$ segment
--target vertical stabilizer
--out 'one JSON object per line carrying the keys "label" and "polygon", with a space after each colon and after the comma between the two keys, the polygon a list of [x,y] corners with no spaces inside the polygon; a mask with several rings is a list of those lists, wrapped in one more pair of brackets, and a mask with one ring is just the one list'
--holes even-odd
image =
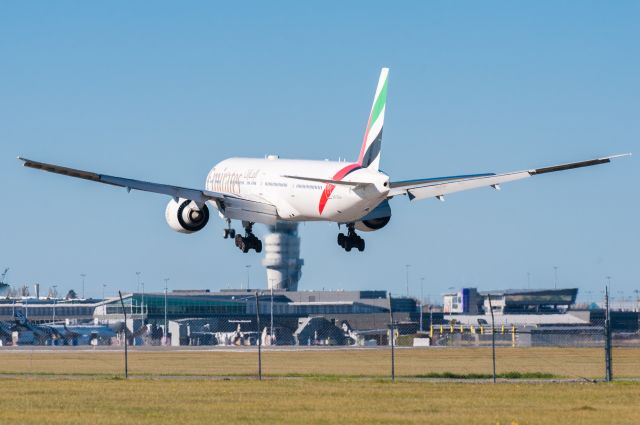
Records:
{"label": "vertical stabilizer", "polygon": [[371,168],[377,171],[379,167],[384,119],[386,104],[387,86],[389,68],[382,68],[379,79],[372,107],[366,129],[358,161],[361,166],[365,168]]}

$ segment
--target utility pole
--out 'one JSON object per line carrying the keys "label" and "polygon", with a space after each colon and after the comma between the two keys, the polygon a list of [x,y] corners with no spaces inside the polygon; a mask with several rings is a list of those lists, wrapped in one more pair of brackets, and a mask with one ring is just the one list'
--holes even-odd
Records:
{"label": "utility pole", "polygon": [[[605,382],[611,382],[613,378],[612,371],[612,363],[611,340],[611,329],[610,316],[609,293],[609,285],[605,289],[605,354]],[[610,280],[609,276],[606,278]]]}
{"label": "utility pole", "polygon": [[165,285],[164,290],[164,330],[165,346],[167,343],[168,328],[167,315],[167,300],[168,284],[169,278],[164,278]]}
{"label": "utility pole", "polygon": [[82,298],[85,299],[85,281],[86,275],[85,273],[81,273],[80,275],[82,279]]}

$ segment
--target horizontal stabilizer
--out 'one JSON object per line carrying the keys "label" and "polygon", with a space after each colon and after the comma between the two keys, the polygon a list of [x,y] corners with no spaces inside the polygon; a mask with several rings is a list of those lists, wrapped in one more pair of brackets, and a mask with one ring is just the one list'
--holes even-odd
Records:
{"label": "horizontal stabilizer", "polygon": [[329,179],[318,178],[312,177],[296,176],[290,175],[285,175],[281,177],[314,182],[328,184],[348,186],[357,187],[363,187],[368,185],[372,185],[374,183],[366,182],[358,182],[348,181]]}

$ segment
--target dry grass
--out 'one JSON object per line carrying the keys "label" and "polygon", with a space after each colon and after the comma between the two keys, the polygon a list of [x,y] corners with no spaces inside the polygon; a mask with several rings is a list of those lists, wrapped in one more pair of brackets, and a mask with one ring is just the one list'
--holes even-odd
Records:
{"label": "dry grass", "polygon": [[[263,370],[266,376],[295,376],[388,377],[390,372],[390,354],[388,349],[347,349],[343,350],[277,351],[265,350],[263,357]],[[220,350],[168,351],[148,351],[130,350],[129,369],[131,374],[144,375],[252,375],[256,373],[257,356],[255,350],[224,351]],[[56,350],[48,351],[5,348],[0,351],[0,374],[75,374],[111,376],[121,374],[123,369],[123,357],[119,351],[100,351]],[[591,348],[499,348],[497,352],[497,369],[499,373],[517,372],[550,374],[554,376],[572,378],[578,377],[601,378],[604,374],[604,357],[601,349]],[[396,351],[396,372],[398,376],[421,376],[446,373],[465,374],[486,374],[491,372],[491,351],[487,348],[445,348],[441,349],[400,349]],[[640,348],[619,348],[614,350],[614,373],[616,377],[640,377]]]}
{"label": "dry grass", "polygon": [[356,423],[379,424],[520,424],[637,424],[640,384],[479,384],[402,382],[394,384],[376,381],[290,379],[261,381],[243,380],[222,381],[200,380],[139,380],[87,379],[79,380],[22,378],[4,380],[3,405],[0,424],[63,424],[67,425],[82,424],[102,425],[113,424],[213,424],[343,424]]}

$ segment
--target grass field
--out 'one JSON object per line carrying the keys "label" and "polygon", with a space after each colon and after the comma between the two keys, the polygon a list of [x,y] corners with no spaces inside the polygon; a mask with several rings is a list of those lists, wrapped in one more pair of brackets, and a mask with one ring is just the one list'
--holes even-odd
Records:
{"label": "grass field", "polygon": [[[509,381],[496,384],[473,382],[449,382],[415,379],[420,377],[452,374],[463,377],[472,374],[486,375],[491,369],[491,351],[485,348],[401,349],[397,351],[396,372],[402,379],[393,384],[389,380],[390,358],[388,349],[376,349],[265,351],[263,360],[264,374],[271,378],[260,382],[252,378],[226,380],[210,376],[253,376],[256,371],[256,352],[252,350],[131,350],[129,370],[135,379],[122,380],[123,358],[119,351],[63,349],[46,350],[5,348],[0,351],[0,381],[4,387],[0,424],[198,424],[335,424],[356,423],[379,424],[577,424],[638,424],[640,382],[618,382],[613,384],[581,382],[573,383]],[[602,350],[587,348],[500,348],[498,352],[498,373],[515,372],[570,378],[582,377],[601,378],[603,374]],[[615,349],[614,354],[614,371],[617,377],[640,377],[640,349]]]}
{"label": "grass field", "polygon": [[296,379],[278,379],[259,382],[252,380],[195,380],[189,379],[137,380],[37,378],[4,379],[0,424],[66,424],[118,425],[125,424],[327,424],[502,424],[598,424],[638,424],[640,383],[595,384],[589,383],[499,384],[435,383],[402,382],[394,384],[377,381]]}
{"label": "grass field", "polygon": [[[266,376],[355,377],[387,378],[390,373],[390,354],[388,349],[346,349],[342,350],[277,351],[267,350],[263,353],[263,371]],[[153,351],[132,349],[129,356],[129,370],[132,375],[184,375],[249,376],[256,374],[257,356],[255,350],[173,350]],[[0,374],[71,374],[101,376],[107,377],[122,374],[123,368],[123,357],[121,352],[110,350],[83,351],[71,349],[37,350],[5,348],[0,351]],[[576,378],[583,377],[595,379],[604,377],[604,357],[601,348],[512,348],[497,349],[497,372],[502,374],[513,372],[552,375],[559,378]],[[402,377],[432,376],[446,373],[460,375],[470,374],[485,375],[491,373],[491,352],[489,348],[445,348],[441,349],[400,349],[396,351],[396,375]],[[614,373],[616,377],[629,377],[640,378],[640,348],[616,348],[614,352]]]}

